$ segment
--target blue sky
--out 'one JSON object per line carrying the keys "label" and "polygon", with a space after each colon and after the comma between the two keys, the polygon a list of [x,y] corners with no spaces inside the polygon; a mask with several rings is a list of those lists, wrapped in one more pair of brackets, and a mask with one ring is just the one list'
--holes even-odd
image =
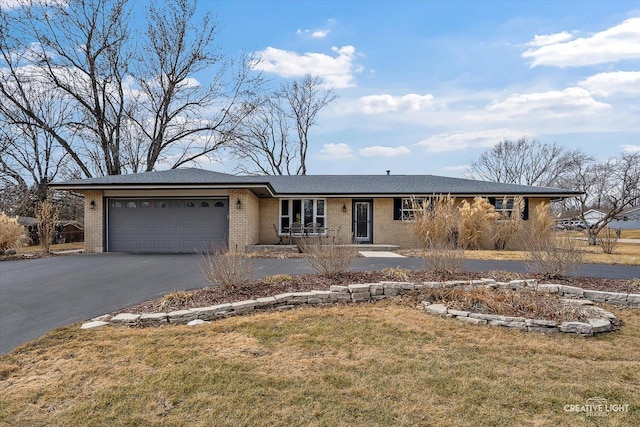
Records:
{"label": "blue sky", "polygon": [[[601,160],[619,155],[623,151],[640,151],[640,1],[222,1],[201,1],[198,8],[215,12],[219,22],[219,43],[230,55],[243,51],[259,53],[264,59],[260,67],[265,76],[276,81],[300,77],[305,72],[320,75],[327,86],[333,88],[340,98],[323,111],[311,135],[308,164],[310,174],[344,174],[412,173],[463,176],[466,168],[478,155],[503,139],[514,139],[525,135],[572,148],[579,148]],[[213,168],[229,168],[228,161]]]}
{"label": "blue sky", "polygon": [[[430,174],[464,177],[467,167],[485,151],[501,141],[526,136],[572,149],[578,148],[602,161],[624,152],[640,151],[640,0],[527,1],[515,0],[487,1],[350,0],[336,1],[199,0],[198,13],[212,12],[218,20],[217,44],[224,53],[236,58],[243,52],[257,54],[263,59],[255,70],[275,84],[303,77],[306,72],[320,76],[325,87],[333,89],[339,98],[322,111],[310,135],[307,169],[309,174],[384,174],[387,169],[396,174]],[[218,161],[199,165],[223,172],[234,172],[234,164],[224,151]],[[18,0],[0,0],[3,7],[15,8]],[[134,7],[146,8],[146,0],[129,0]],[[209,74],[205,71],[193,76],[205,83]]]}

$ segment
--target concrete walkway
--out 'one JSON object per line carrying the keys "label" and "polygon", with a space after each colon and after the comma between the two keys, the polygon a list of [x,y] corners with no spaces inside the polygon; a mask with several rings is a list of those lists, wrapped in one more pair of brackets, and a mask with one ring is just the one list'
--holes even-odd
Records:
{"label": "concrete walkway", "polygon": [[369,258],[406,258],[406,257],[397,253],[388,251],[359,251],[359,254],[364,257]]}

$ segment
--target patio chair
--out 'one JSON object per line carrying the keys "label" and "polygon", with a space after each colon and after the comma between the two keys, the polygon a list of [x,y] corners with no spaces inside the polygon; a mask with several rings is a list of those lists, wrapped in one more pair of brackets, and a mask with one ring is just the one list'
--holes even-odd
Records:
{"label": "patio chair", "polygon": [[279,240],[277,244],[279,245],[283,245],[284,243],[283,238],[282,240],[282,235],[280,235],[278,228],[276,224],[273,224],[273,226],[276,236]]}
{"label": "patio chair", "polygon": [[288,228],[289,234],[289,244],[292,244],[294,236],[295,237],[301,237],[303,236],[305,231],[304,228],[303,224],[298,222],[293,222],[295,223],[291,223],[290,227]]}
{"label": "patio chair", "polygon": [[312,223],[307,223],[305,227],[305,234],[320,234],[323,230],[323,228],[321,224],[316,222],[310,222]]}
{"label": "patio chair", "polygon": [[339,239],[342,226],[343,225],[339,225],[332,234],[331,238],[332,238],[333,243],[339,243]]}

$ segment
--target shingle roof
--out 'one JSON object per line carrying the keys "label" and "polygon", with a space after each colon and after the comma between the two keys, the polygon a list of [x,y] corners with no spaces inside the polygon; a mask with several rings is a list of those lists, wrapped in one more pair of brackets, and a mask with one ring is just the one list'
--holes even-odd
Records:
{"label": "shingle roof", "polygon": [[192,186],[216,188],[240,188],[261,187],[278,196],[313,195],[339,196],[410,195],[448,194],[460,196],[486,195],[532,195],[565,197],[580,194],[580,192],[571,190],[499,183],[429,175],[315,175],[293,176],[240,176],[193,168],[124,175],[109,176],[55,183],[51,186],[63,189],[135,187],[144,188]]}
{"label": "shingle roof", "polygon": [[579,192],[573,192],[562,189],[499,183],[430,175],[307,175],[305,176],[273,176],[267,178],[277,194],[324,194],[329,195],[352,194],[372,194],[402,194],[406,195],[419,194],[485,195],[502,194],[516,195],[521,194],[564,194],[568,193],[579,194]]}
{"label": "shingle roof", "polygon": [[173,184],[210,184],[214,183],[227,184],[235,184],[265,182],[264,178],[262,179],[252,176],[238,176],[206,170],[193,168],[183,168],[177,169],[121,175],[113,175],[77,180],[66,181],[52,184],[56,186],[80,185],[85,186],[108,185],[136,185]]}

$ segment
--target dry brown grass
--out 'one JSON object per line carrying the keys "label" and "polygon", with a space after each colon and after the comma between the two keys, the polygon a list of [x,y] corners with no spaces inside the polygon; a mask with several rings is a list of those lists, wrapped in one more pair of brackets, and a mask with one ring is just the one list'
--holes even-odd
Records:
{"label": "dry brown grass", "polygon": [[630,239],[640,239],[640,229],[636,230],[621,230],[621,238]]}
{"label": "dry brown grass", "polygon": [[49,252],[56,233],[56,224],[59,218],[59,211],[52,202],[44,201],[39,203],[36,209],[35,214],[38,224],[38,233],[41,247],[43,252],[47,253]]}
{"label": "dry brown grass", "polygon": [[460,287],[450,288],[427,289],[407,295],[405,299],[413,299],[417,303],[424,301],[432,303],[442,303],[449,308],[480,313],[539,319],[554,320],[558,322],[573,321],[586,321],[590,317],[595,317],[589,307],[584,307],[574,304],[565,304],[561,296],[554,294],[539,293],[534,290],[521,290],[517,292],[512,290],[479,288],[473,289],[465,289]]}
{"label": "dry brown grass", "polygon": [[15,218],[8,217],[4,212],[0,212],[0,254],[4,253],[7,249],[12,249],[17,250],[23,247],[29,240],[24,227],[17,222],[17,217]]}
{"label": "dry brown grass", "polygon": [[[303,309],[227,319],[206,325],[136,329],[111,327],[94,330],[81,330],[76,326],[59,329],[0,358],[0,425],[14,426],[159,425],[184,426],[234,425],[267,426],[515,426],[592,426],[601,425],[638,426],[640,417],[640,310],[613,310],[626,324],[620,331],[589,338],[565,335],[523,334],[513,330],[463,324],[454,320],[429,316],[421,311],[386,302],[382,304]],[[630,404],[630,412],[612,413],[603,418],[567,412],[564,405],[583,404],[592,397],[606,398],[610,404]]]}
{"label": "dry brown grass", "polygon": [[490,238],[490,229],[492,224],[496,221],[499,216],[493,207],[486,198],[476,196],[471,204],[464,200],[459,210],[461,218],[460,242],[465,248],[472,249],[480,249]]}
{"label": "dry brown grass", "polygon": [[[636,244],[632,244],[618,243],[617,247],[613,254],[604,254],[599,246],[589,246],[586,241],[579,240],[576,246],[584,252],[583,263],[607,264],[618,265],[640,265],[640,245]],[[524,251],[501,251],[475,250],[473,251],[465,251],[465,258],[469,259],[488,260],[494,260],[498,261],[502,260],[525,261],[528,254]],[[403,253],[411,254],[411,250]]]}

